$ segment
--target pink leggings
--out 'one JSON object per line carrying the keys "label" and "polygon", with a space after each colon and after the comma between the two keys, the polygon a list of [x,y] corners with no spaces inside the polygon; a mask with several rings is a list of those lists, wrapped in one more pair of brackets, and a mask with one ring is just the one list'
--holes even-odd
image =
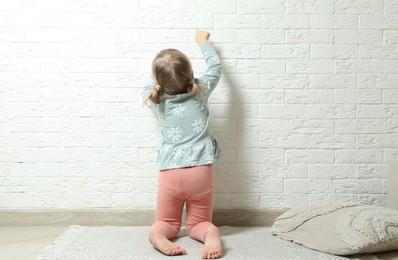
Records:
{"label": "pink leggings", "polygon": [[214,202],[214,183],[212,165],[205,165],[195,167],[176,169],[161,171],[159,177],[159,184],[157,196],[157,211],[156,222],[152,225],[161,229],[169,240],[177,236],[181,228],[182,214],[184,203],[186,203],[186,213],[187,211],[186,225],[187,231],[190,237],[203,242],[208,227],[214,225],[211,223],[212,217],[212,213]]}

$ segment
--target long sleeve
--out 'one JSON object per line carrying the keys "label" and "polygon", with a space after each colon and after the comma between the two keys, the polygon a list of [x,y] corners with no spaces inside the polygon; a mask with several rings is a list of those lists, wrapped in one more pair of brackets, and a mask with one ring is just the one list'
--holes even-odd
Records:
{"label": "long sleeve", "polygon": [[201,81],[202,85],[208,89],[210,94],[213,91],[217,84],[221,76],[221,63],[218,55],[212,44],[210,42],[206,42],[206,43],[200,46],[200,48],[206,60],[207,65],[208,67],[205,72],[203,76],[198,79]]}
{"label": "long sleeve", "polygon": [[[153,78],[154,77],[150,76],[147,81],[147,82],[141,89],[140,94],[143,101],[145,101],[149,95],[152,90],[153,86]],[[148,100],[146,103],[147,106],[152,109],[155,109],[155,104]]]}
{"label": "long sleeve", "polygon": [[147,82],[141,89],[141,97],[144,101],[147,98],[150,93],[151,89],[152,91],[153,85],[153,80],[152,76],[150,76],[147,81]]}

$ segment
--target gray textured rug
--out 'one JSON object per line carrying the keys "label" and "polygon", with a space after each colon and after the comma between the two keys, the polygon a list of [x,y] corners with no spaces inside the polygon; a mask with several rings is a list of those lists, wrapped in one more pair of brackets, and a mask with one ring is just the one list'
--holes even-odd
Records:
{"label": "gray textured rug", "polygon": [[[188,254],[183,256],[169,257],[163,255],[152,247],[147,238],[150,227],[119,227],[113,226],[95,227],[71,226],[68,230],[61,235],[37,257],[37,260],[105,260],[165,259],[169,260],[174,259],[178,260],[189,259],[200,259],[200,253],[202,246],[200,242],[190,239],[183,229],[179,237],[175,242],[179,245],[187,250]],[[372,255],[353,256],[349,258],[336,256],[312,250],[296,244],[283,240],[271,235],[270,228],[266,227],[236,227],[222,226],[220,230],[222,237],[224,254],[223,259],[234,259],[238,260],[255,259],[268,259],[273,260],[277,259],[312,260],[328,260],[361,259],[371,260],[382,259]]]}

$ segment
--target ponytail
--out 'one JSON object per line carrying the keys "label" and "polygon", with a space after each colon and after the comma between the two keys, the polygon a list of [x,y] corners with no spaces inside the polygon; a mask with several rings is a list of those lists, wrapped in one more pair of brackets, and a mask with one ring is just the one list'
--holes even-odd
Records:
{"label": "ponytail", "polygon": [[192,96],[194,96],[201,95],[203,92],[204,91],[202,86],[198,84],[196,80],[194,79],[192,79],[189,83],[189,85],[187,89],[187,92]]}
{"label": "ponytail", "polygon": [[163,88],[159,85],[155,85],[149,95],[144,102],[145,104],[149,99],[152,103],[156,104],[159,104],[163,99],[165,94]]}

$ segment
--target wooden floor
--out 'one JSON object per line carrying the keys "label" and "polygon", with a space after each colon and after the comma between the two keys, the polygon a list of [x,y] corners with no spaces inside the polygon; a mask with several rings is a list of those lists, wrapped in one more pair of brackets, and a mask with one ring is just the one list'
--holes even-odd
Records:
{"label": "wooden floor", "polygon": [[0,258],[7,260],[34,260],[40,252],[69,227],[66,226],[0,226]]}

